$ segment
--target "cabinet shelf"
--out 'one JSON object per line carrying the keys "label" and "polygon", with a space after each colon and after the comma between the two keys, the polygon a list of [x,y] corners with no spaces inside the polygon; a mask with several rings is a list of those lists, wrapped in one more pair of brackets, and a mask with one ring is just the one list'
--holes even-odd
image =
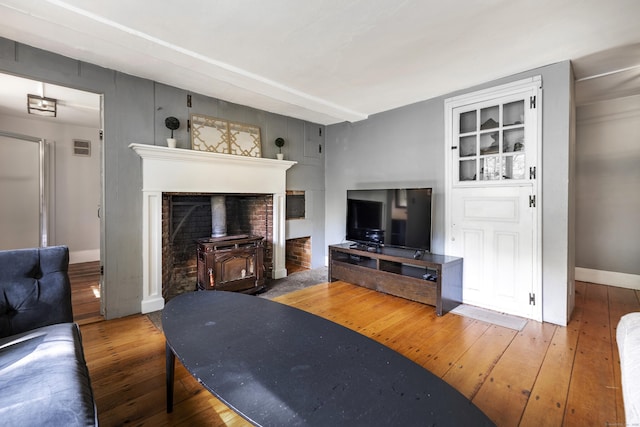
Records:
{"label": "cabinet shelf", "polygon": [[393,248],[379,248],[374,252],[354,247],[349,244],[329,245],[329,281],[339,280],[415,301],[435,306],[437,315],[440,316],[454,308],[462,302],[462,258],[426,253],[414,259],[415,250]]}

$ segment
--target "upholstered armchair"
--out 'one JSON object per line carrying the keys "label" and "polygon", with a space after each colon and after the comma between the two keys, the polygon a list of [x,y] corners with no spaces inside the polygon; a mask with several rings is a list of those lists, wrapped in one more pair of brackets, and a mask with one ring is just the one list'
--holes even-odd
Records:
{"label": "upholstered armchair", "polygon": [[73,321],[70,285],[67,272],[69,260],[68,248],[63,245],[54,247],[0,251],[0,338],[48,325]]}
{"label": "upholstered armchair", "polygon": [[63,246],[54,247],[0,251],[0,425],[16,426],[95,426],[98,421],[89,374],[84,357],[79,326],[73,322],[70,284],[67,272],[69,259],[68,248]]}

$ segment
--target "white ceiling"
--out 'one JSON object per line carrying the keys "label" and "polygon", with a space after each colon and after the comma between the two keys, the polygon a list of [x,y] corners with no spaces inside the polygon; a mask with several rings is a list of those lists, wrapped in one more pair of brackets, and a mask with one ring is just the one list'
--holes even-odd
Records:
{"label": "white ceiling", "polygon": [[[77,90],[0,73],[0,114],[15,117],[22,117],[81,126],[89,126],[100,129],[100,95]],[[55,118],[31,115],[27,114],[27,93],[57,99],[57,114]]]}
{"label": "white ceiling", "polygon": [[[637,94],[640,65],[640,0],[365,0],[237,0],[233,1],[171,0],[0,0],[0,36],[98,65],[228,101],[323,124],[363,120],[370,115],[567,59],[573,60],[582,102],[590,102],[602,96]],[[626,70],[596,79],[591,76]],[[606,90],[599,89],[604,80]]]}

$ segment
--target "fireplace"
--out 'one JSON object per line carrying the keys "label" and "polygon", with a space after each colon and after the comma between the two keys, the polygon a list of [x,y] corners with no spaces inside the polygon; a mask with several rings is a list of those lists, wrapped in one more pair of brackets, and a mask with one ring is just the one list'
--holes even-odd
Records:
{"label": "fireplace", "polygon": [[[254,265],[254,273],[260,274],[258,287],[262,287],[265,277],[272,277],[273,269],[273,196],[269,194],[210,194],[162,193],[162,296],[166,301],[181,293],[193,291],[196,287],[196,281],[203,283],[199,276],[201,242],[208,241],[207,246],[227,248],[236,244],[225,240],[232,240],[233,236],[251,236],[260,241],[259,265]],[[216,281],[228,282],[219,273],[228,271],[225,269],[215,275]],[[238,250],[239,256],[244,258],[246,251]],[[255,292],[260,289],[245,289]],[[245,274],[250,270],[246,265]],[[246,247],[241,241],[240,246]],[[239,267],[238,274],[243,269]]]}
{"label": "fireplace", "polygon": [[163,309],[165,303],[162,293],[162,205],[163,193],[184,194],[193,194],[250,195],[261,194],[271,196],[272,234],[272,264],[270,276],[275,279],[287,276],[285,264],[285,211],[286,171],[297,163],[292,161],[248,157],[140,144],[129,144],[142,160],[142,291],[141,312],[146,313]]}

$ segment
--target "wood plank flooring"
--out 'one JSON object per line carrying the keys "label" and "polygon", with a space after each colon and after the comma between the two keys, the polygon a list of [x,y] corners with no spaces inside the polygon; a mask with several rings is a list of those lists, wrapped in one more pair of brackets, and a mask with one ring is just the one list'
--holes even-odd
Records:
{"label": "wood plank flooring", "polygon": [[71,281],[72,303],[74,317],[74,321],[80,325],[104,320],[100,313],[100,288],[99,261],[93,262],[69,264],[69,276]]}
{"label": "wood plank flooring", "polygon": [[[587,426],[624,425],[619,360],[615,339],[615,329],[620,316],[631,311],[640,311],[639,295],[637,291],[578,282],[576,288],[576,309],[568,327],[530,321],[521,332],[450,314],[437,318],[434,308],[341,282],[318,285],[279,297],[277,301],[311,312],[362,333],[396,350],[438,375],[469,398],[500,426]],[[120,319],[85,324],[81,326],[86,359],[89,367],[101,426],[137,425],[141,426],[244,426],[249,424],[211,395],[177,362],[174,413],[165,413],[165,359],[163,335],[145,315],[136,315]]]}

